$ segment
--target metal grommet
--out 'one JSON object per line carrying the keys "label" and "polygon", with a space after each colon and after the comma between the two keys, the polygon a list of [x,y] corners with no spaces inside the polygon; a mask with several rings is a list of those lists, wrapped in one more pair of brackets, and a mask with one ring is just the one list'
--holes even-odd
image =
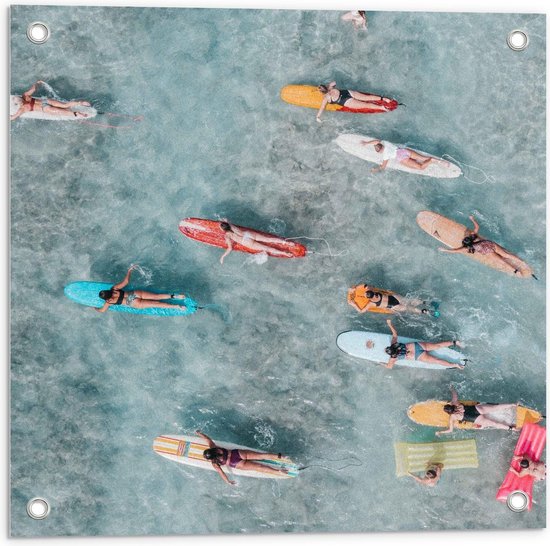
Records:
{"label": "metal grommet", "polygon": [[523,31],[517,29],[510,32],[507,38],[507,44],[512,50],[519,51],[526,49],[529,43],[529,39],[527,34]]}
{"label": "metal grommet", "polygon": [[32,518],[36,520],[40,520],[44,519],[48,516],[50,512],[50,508],[49,504],[46,500],[42,498],[36,497],[28,501],[26,509],[28,515]]}
{"label": "metal grommet", "polygon": [[514,512],[521,512],[525,511],[528,507],[529,503],[529,498],[526,493],[520,490],[516,490],[511,492],[508,496],[506,501],[508,508]]}
{"label": "metal grommet", "polygon": [[36,44],[40,44],[44,43],[48,40],[50,36],[50,32],[49,28],[45,23],[41,22],[32,22],[27,28],[27,36],[30,41]]}

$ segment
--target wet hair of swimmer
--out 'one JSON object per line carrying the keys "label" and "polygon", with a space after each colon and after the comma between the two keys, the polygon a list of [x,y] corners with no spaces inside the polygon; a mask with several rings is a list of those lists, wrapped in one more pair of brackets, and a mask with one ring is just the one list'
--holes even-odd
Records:
{"label": "wet hair of swimmer", "polygon": [[520,462],[520,467],[525,469],[529,467],[529,461],[526,459],[522,459]]}
{"label": "wet hair of swimmer", "polygon": [[462,241],[462,246],[468,248],[468,253],[474,253],[475,251],[476,250],[472,247],[476,239],[476,235],[472,235],[465,237]]}
{"label": "wet hair of swimmer", "polygon": [[437,475],[436,471],[432,469],[426,471],[426,477],[431,478],[435,478]]}
{"label": "wet hair of swimmer", "polygon": [[457,413],[458,406],[451,404],[445,404],[443,408],[444,412],[450,415]]}
{"label": "wet hair of swimmer", "polygon": [[370,290],[369,290],[365,292],[365,294],[367,298],[370,298],[374,297],[374,292]]}
{"label": "wet hair of swimmer", "polygon": [[319,91],[324,94],[328,93],[329,89],[328,86],[324,85],[319,85],[318,88]]}
{"label": "wet hair of swimmer", "polygon": [[381,152],[384,148],[383,144],[381,143],[377,143],[374,147],[374,148],[377,152]]}
{"label": "wet hair of swimmer", "polygon": [[104,300],[106,301],[112,298],[113,294],[113,293],[112,289],[108,290],[103,290],[99,292],[99,297]]}
{"label": "wet hair of swimmer", "polygon": [[211,461],[218,462],[219,458],[220,460],[222,456],[219,451],[220,448],[210,448],[203,451],[203,455],[206,460]]}
{"label": "wet hair of swimmer", "polygon": [[220,226],[222,230],[228,232],[228,231],[232,231],[230,224],[226,222],[220,222]]}

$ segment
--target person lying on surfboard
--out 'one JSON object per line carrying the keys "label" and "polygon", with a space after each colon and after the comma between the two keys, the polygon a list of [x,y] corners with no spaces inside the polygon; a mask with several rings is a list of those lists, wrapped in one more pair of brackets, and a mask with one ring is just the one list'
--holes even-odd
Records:
{"label": "person lying on surfboard", "polygon": [[451,386],[450,388],[452,396],[450,403],[445,405],[443,409],[449,416],[449,428],[445,430],[435,432],[436,436],[453,432],[455,423],[462,422],[469,422],[474,423],[474,427],[478,429],[493,428],[512,430],[516,430],[515,426],[509,425],[495,420],[491,418],[491,413],[506,412],[517,408],[518,404],[487,404],[465,405],[459,403],[457,391]]}
{"label": "person lying on surfboard", "polygon": [[323,100],[316,117],[317,121],[321,124],[321,115],[328,104],[338,104],[347,108],[359,110],[367,108],[374,110],[386,111],[389,109],[385,106],[377,103],[382,101],[391,103],[392,99],[383,97],[379,95],[372,95],[350,90],[340,90],[336,88],[336,82],[332,81],[327,85],[319,85],[317,89],[324,95]]}
{"label": "person lying on surfboard", "polygon": [[527,476],[531,476],[537,481],[541,481],[546,479],[546,464],[541,461],[534,461],[526,455],[515,455],[512,460],[518,462],[521,469],[519,472],[512,466],[509,467],[510,472],[521,478]]}
{"label": "person lying on surfboard", "polygon": [[269,243],[281,243],[281,238],[274,236],[273,237],[244,229],[231,224],[226,221],[221,221],[220,228],[225,234],[225,241],[227,245],[227,249],[224,254],[220,257],[220,263],[223,264],[224,258],[233,250],[233,243],[237,243],[251,250],[256,250],[260,252],[268,252],[273,255],[288,257],[294,257],[292,253],[277,249],[269,245]]}
{"label": "person lying on surfboard", "polygon": [[123,280],[115,285],[109,290],[103,290],[99,292],[99,297],[106,302],[101,308],[93,308],[98,312],[103,313],[107,311],[110,305],[125,305],[141,309],[150,308],[178,308],[183,310],[187,309],[185,305],[176,305],[158,300],[177,299],[185,299],[185,294],[158,294],[142,290],[125,291],[121,289],[125,287],[129,284],[131,273],[135,266],[131,266]]}
{"label": "person lying on surfboard", "polygon": [[[396,293],[389,294],[382,292],[378,292],[376,288],[364,284],[355,286],[348,290],[348,303],[359,312],[362,313],[373,310],[383,309],[387,309],[393,312],[408,312],[416,314],[430,314],[430,310],[423,306],[428,302],[417,299],[408,299]],[[364,301],[369,302],[361,308],[355,298],[359,298]],[[439,316],[439,311],[432,311],[433,316]]]}
{"label": "person lying on surfboard", "polygon": [[341,20],[346,21],[351,21],[355,29],[365,29],[366,31],[367,25],[367,17],[365,11],[356,10],[348,12],[341,16]]}
{"label": "person lying on surfboard", "polygon": [[38,86],[45,82],[38,80],[31,88],[22,94],[22,101],[16,113],[10,116],[11,122],[27,112],[31,112],[39,109],[43,112],[56,115],[80,117],[87,117],[85,113],[71,110],[72,107],[79,106],[90,106],[90,103],[86,101],[70,101],[64,102],[49,98],[43,98],[37,99],[32,97]]}
{"label": "person lying on surfboard", "polygon": [[375,151],[381,155],[382,163],[377,167],[370,169],[373,173],[382,171],[386,169],[389,160],[395,159],[400,163],[405,166],[412,169],[423,170],[427,168],[431,162],[438,162],[444,166],[451,166],[447,161],[442,161],[433,157],[423,155],[409,148],[397,146],[390,142],[377,139],[366,141],[360,143],[365,146],[373,145]]}
{"label": "person lying on surfboard", "polygon": [[457,248],[451,249],[440,247],[437,249],[442,252],[453,253],[478,253],[484,255],[490,254],[502,264],[503,268],[507,270],[515,275],[521,271],[511,264],[517,262],[517,257],[507,251],[502,247],[496,243],[492,241],[484,239],[480,239],[478,235],[479,227],[472,214],[469,217],[474,226],[474,230],[469,230],[462,242],[462,246]]}
{"label": "person lying on surfboard", "polygon": [[274,468],[254,461],[270,459],[284,459],[281,453],[276,454],[272,453],[262,453],[250,450],[242,449],[235,449],[229,450],[217,446],[212,439],[197,429],[196,433],[208,442],[209,448],[203,451],[204,458],[210,462],[223,480],[230,485],[235,485],[235,481],[229,479],[223,471],[222,466],[244,470],[254,471],[273,475],[288,474],[288,468]]}
{"label": "person lying on surfboard", "polygon": [[387,323],[392,333],[391,345],[384,350],[391,358],[385,366],[390,369],[395,365],[396,361],[402,359],[415,360],[452,368],[464,369],[464,365],[447,361],[436,357],[429,352],[448,347],[463,347],[463,344],[458,341],[445,341],[436,343],[424,342],[399,343],[397,332],[388,318]]}
{"label": "person lying on surfboard", "polygon": [[406,474],[411,477],[418,483],[425,486],[430,487],[434,487],[439,481],[441,477],[443,466],[443,464],[439,463],[429,465],[424,476],[423,477],[419,477],[409,472]]}

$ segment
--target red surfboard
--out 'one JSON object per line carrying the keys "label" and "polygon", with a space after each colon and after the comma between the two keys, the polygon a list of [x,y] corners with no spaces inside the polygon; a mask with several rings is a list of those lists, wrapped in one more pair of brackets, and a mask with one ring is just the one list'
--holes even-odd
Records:
{"label": "red surfboard", "polygon": [[[209,245],[226,249],[227,245],[225,240],[225,236],[220,226],[220,221],[196,218],[185,218],[179,222],[179,229],[183,235]],[[287,239],[277,237],[276,241],[268,243],[262,241],[262,244],[272,247],[275,250],[283,251],[292,253],[294,258],[300,258],[306,256],[307,248],[303,245]],[[254,254],[260,253],[262,251],[250,249],[238,243],[233,243],[233,250]],[[276,237],[271,234],[236,225],[239,228],[253,233],[271,237]],[[279,258],[286,258],[286,257],[267,251],[268,255]]]}

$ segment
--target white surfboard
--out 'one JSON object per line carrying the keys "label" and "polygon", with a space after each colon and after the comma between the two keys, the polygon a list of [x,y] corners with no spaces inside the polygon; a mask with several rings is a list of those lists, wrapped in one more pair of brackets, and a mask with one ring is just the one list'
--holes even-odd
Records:
{"label": "white surfboard", "polygon": [[[428,165],[424,170],[410,168],[402,164],[395,158],[389,160],[386,169],[391,169],[398,170],[413,174],[438,178],[455,178],[462,175],[461,169],[455,164],[419,150],[414,150],[425,156],[437,158],[437,160]],[[380,165],[382,162],[382,154],[375,151],[373,143],[367,145],[361,144],[365,141],[376,140],[372,137],[355,134],[342,134],[337,137],[335,141],[338,146],[348,153],[367,161]]]}
{"label": "white surfboard", "polygon": [[[390,359],[389,355],[385,352],[385,348],[390,346],[392,336],[388,334],[375,333],[366,331],[349,331],[339,334],[336,341],[337,345],[342,351],[351,356],[376,362],[387,364]],[[395,366],[402,366],[438,370],[445,370],[454,369],[445,366],[416,360],[400,359],[395,362]],[[429,352],[434,356],[446,360],[452,363],[463,364],[464,355],[454,349],[444,348],[434,351]],[[410,343],[420,340],[398,336],[398,343]],[[368,341],[372,342],[370,348],[366,346]]]}
{"label": "white surfboard", "polygon": [[[211,462],[205,459],[203,455],[204,450],[209,448],[208,442],[200,437],[181,435],[163,435],[154,439],[153,450],[161,456],[178,463],[213,471],[216,471]],[[288,459],[274,459],[256,460],[255,462],[274,468],[285,468],[289,470],[288,474],[281,473],[277,475],[234,468],[224,465],[223,470],[228,476],[235,475],[267,479],[283,479],[296,477],[298,473],[298,466]],[[226,442],[215,441],[216,445],[229,450],[234,449],[253,450],[246,447]],[[254,449],[253,451],[262,451]]]}
{"label": "white surfboard", "polygon": [[[42,111],[41,104],[41,99],[36,98],[36,103],[35,110],[31,112],[26,112],[20,116],[21,118],[36,119],[62,121],[76,121],[93,118],[97,115],[97,111],[94,107],[80,106],[75,106],[69,110],[73,112],[80,112],[84,114],[84,116],[78,116],[70,115],[70,116],[54,114]],[[10,95],[10,116],[15,114],[18,110],[22,100],[21,96],[14,95]]]}

